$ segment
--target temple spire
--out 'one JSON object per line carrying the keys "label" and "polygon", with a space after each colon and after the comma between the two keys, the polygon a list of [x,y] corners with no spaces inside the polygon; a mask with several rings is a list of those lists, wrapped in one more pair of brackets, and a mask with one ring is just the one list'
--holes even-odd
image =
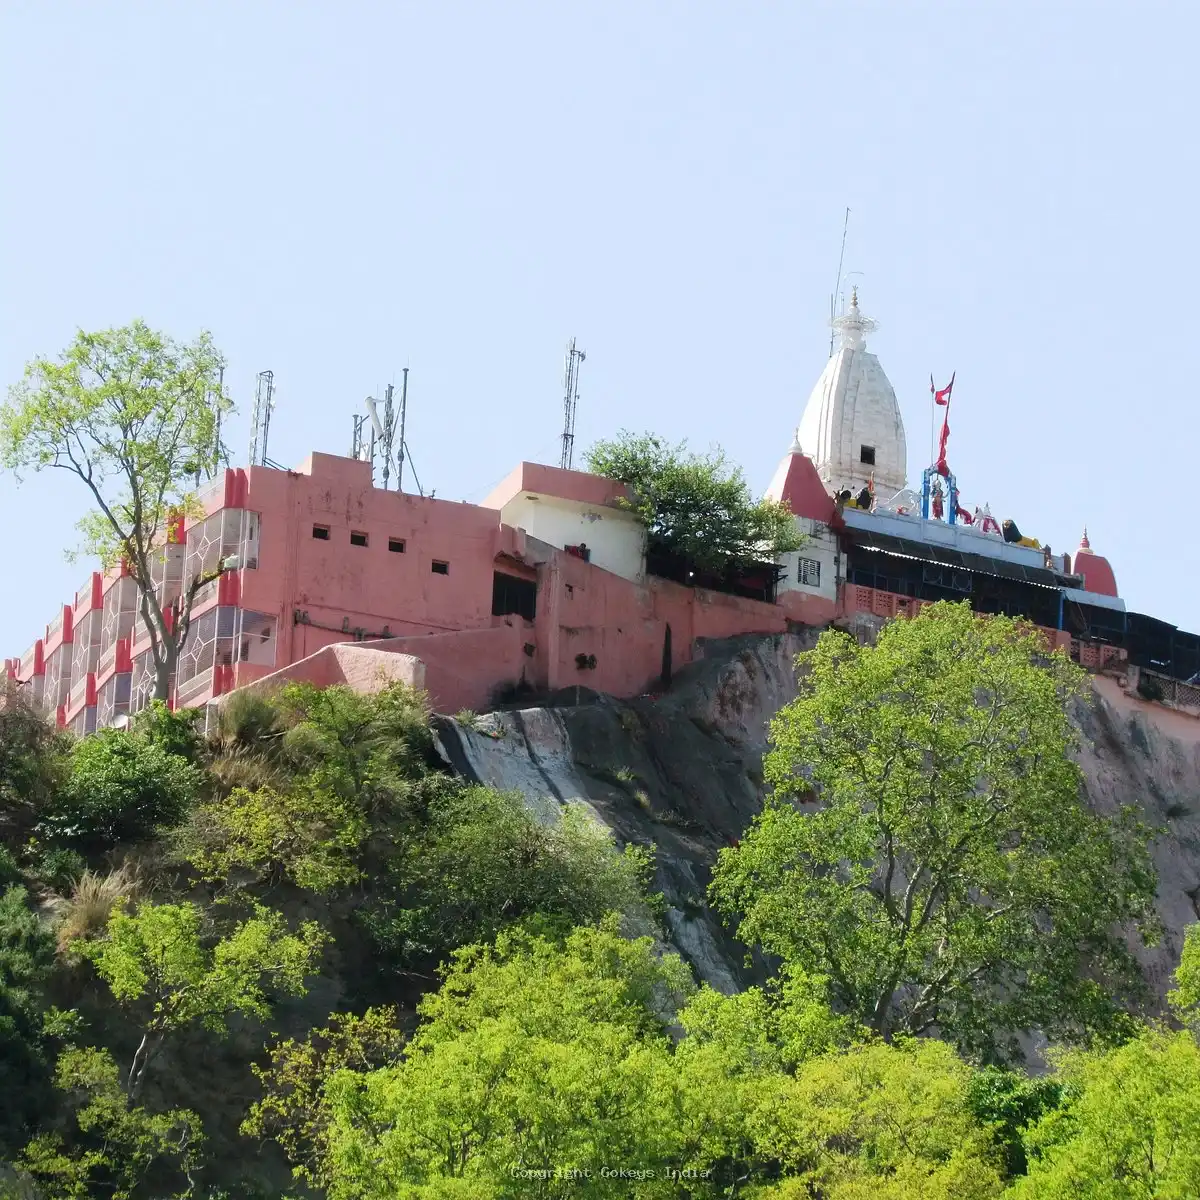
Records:
{"label": "temple spire", "polygon": [[877,329],[876,322],[862,314],[859,305],[856,286],[852,288],[850,306],[848,311],[833,321],[833,327],[841,336],[843,347],[852,350],[861,350],[865,348],[865,335]]}

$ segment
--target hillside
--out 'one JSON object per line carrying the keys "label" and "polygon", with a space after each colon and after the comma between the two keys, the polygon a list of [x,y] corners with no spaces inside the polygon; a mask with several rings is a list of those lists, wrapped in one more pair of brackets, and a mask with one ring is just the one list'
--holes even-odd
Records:
{"label": "hillside", "polygon": [[[585,802],[621,841],[659,847],[654,887],[665,895],[671,941],[703,981],[724,992],[745,985],[756,973],[743,967],[745,951],[708,907],[704,896],[717,850],[736,841],[762,804],[762,761],[770,718],[796,695],[794,656],[815,642],[816,630],[804,635],[741,638],[705,644],[702,658],[681,673],[668,694],[623,702],[585,692],[578,704],[572,691],[560,694],[553,706],[489,713],[473,729],[443,718],[437,725],[442,752],[458,772],[479,782],[522,792],[535,812],[545,812],[549,800]],[[1090,805],[1109,814],[1120,804],[1135,804],[1159,834],[1152,844],[1159,877],[1157,906],[1165,929],[1159,945],[1137,952],[1160,1005],[1172,981],[1186,926],[1200,918],[1200,722],[1124,695],[1110,679],[1095,681],[1091,703],[1075,707],[1074,721],[1082,736],[1081,759]]]}
{"label": "hillside", "polygon": [[[1060,1181],[1141,1171],[1137,1139],[1112,1142],[1110,1130],[1165,1121],[1155,1138],[1171,1145],[1147,1179],[1200,1187],[1200,1124],[1171,1115],[1199,1110],[1200,951],[1200,741],[1189,720],[1042,656],[1035,636],[1004,620],[982,623],[961,607],[937,606],[863,647],[815,631],[707,642],[666,693],[623,701],[577,689],[489,713],[431,717],[421,695],[395,683],[372,695],[295,684],[271,695],[235,694],[206,735],[190,714],[151,708],[132,728],[74,742],[9,697],[0,713],[0,1087],[15,1098],[0,1126],[0,1196],[298,1200],[481,1200],[485,1197],[740,1197],[819,1200],[1061,1197]],[[780,746],[837,724],[869,756],[930,736],[903,787],[864,806],[875,768]],[[903,980],[867,1004],[898,917],[892,883],[938,919]],[[966,946],[962,986],[922,1020],[921,1000],[957,945]],[[919,862],[960,837],[976,839],[961,888]],[[918,818],[906,831],[894,812],[885,844],[876,825],[899,797]],[[1125,805],[1153,829],[1150,874]],[[1147,946],[1133,932],[1153,904],[1164,935]],[[909,838],[896,877],[882,866],[893,835]],[[1010,906],[1027,905],[993,946],[989,931]],[[813,686],[798,687],[795,659],[806,651]],[[826,970],[805,939],[812,931],[832,955]],[[821,921],[795,915],[814,903],[835,905]],[[986,826],[1002,812],[1009,824],[996,842]],[[1064,755],[1078,733],[1078,771]],[[991,718],[979,681],[990,671]]]}

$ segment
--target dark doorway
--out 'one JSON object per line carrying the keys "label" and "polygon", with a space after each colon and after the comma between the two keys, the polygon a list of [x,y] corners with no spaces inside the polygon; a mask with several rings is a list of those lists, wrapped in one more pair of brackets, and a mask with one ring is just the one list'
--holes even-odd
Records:
{"label": "dark doorway", "polygon": [[492,614],[498,616],[517,614],[530,621],[535,620],[537,587],[536,582],[501,572],[494,571]]}

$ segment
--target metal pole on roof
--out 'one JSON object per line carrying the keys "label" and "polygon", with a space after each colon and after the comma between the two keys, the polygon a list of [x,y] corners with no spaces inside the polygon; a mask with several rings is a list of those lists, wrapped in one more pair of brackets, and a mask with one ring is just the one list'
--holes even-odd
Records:
{"label": "metal pole on roof", "polygon": [[407,365],[403,370],[402,387],[399,416],[399,446],[397,454],[397,483],[398,491],[403,491],[403,477],[406,447],[405,436],[407,400],[407,382],[409,369]]}

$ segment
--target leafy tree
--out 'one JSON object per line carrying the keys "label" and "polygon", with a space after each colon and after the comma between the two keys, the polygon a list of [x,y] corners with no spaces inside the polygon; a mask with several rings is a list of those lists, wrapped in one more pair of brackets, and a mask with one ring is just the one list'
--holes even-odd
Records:
{"label": "leafy tree", "polygon": [[106,729],[76,743],[71,754],[69,774],[43,812],[41,826],[53,839],[108,844],[145,837],[156,829],[177,822],[201,789],[204,775],[187,760],[138,735],[115,729]]}
{"label": "leafy tree", "polygon": [[[57,1068],[57,1086],[71,1098],[77,1130],[68,1144],[58,1132],[38,1134],[25,1149],[19,1165],[36,1180],[45,1200],[89,1200],[93,1197],[130,1200],[148,1178],[169,1179],[177,1200],[195,1195],[196,1174],[202,1164],[204,1136],[200,1118],[190,1110],[178,1109],[156,1114],[132,1103],[121,1084],[117,1065],[107,1051],[95,1048],[69,1048],[60,1055]],[[156,1187],[154,1194],[163,1197],[166,1193]]]}
{"label": "leafy tree", "polygon": [[147,743],[158,747],[166,753],[178,756],[196,764],[201,761],[203,754],[203,738],[198,728],[201,713],[199,709],[189,708],[171,710],[163,700],[155,700],[134,716],[131,726],[132,732]]}
{"label": "leafy tree", "polygon": [[126,1091],[135,1096],[154,1057],[170,1033],[196,1023],[217,1034],[227,1033],[229,1017],[235,1013],[264,1020],[271,1012],[267,989],[283,994],[304,995],[306,977],[313,971],[327,936],[315,923],[306,923],[290,934],[281,915],[262,908],[210,948],[203,941],[203,912],[194,904],[145,904],[133,914],[118,910],[109,920],[106,938],[82,946],[117,1001],[133,1010],[141,1023],[142,1037],[127,1074]]}
{"label": "leafy tree", "polygon": [[993,1200],[1003,1190],[988,1133],[973,1116],[967,1099],[971,1070],[946,1044],[929,1039],[901,1041],[893,1045],[877,1042],[854,1046],[845,1051],[808,1061],[793,1076],[779,1079],[771,1103],[760,1105],[750,1121],[758,1155],[773,1157],[790,1177],[789,1183],[768,1195],[797,1198],[815,1196],[833,1200]]}
{"label": "leafy tree", "polygon": [[673,446],[653,435],[634,435],[624,431],[614,440],[597,442],[587,453],[588,470],[627,485],[634,496],[629,505],[646,526],[649,548],[680,557],[700,569],[718,574],[799,548],[802,543],[793,515],[784,505],[768,500],[754,502],[740,469],[730,465],[720,449],[703,456],[687,452],[686,443]]}
{"label": "leafy tree", "polygon": [[1200,923],[1191,925],[1186,929],[1180,964],[1176,972],[1176,988],[1168,994],[1168,1001],[1179,1020],[1200,1035]]}
{"label": "leafy tree", "polygon": [[11,885],[0,896],[0,1097],[0,1156],[10,1154],[23,1143],[32,1123],[48,1104],[49,1072],[42,1033],[43,991],[54,960],[54,938],[28,906],[25,889]]}
{"label": "leafy tree", "polygon": [[246,1135],[277,1141],[293,1164],[297,1177],[315,1185],[322,1176],[328,1151],[329,1104],[325,1086],[338,1071],[348,1070],[362,1074],[397,1063],[405,1041],[394,1009],[368,1009],[361,1017],[347,1013],[332,1013],[328,1026],[311,1032],[302,1043],[290,1038],[272,1048],[268,1067],[252,1066],[263,1085],[264,1097],[252,1106],[240,1130]]}
{"label": "leafy tree", "polygon": [[1080,1196],[1112,1200],[1141,1200],[1146,1196],[1171,1200],[1200,1195],[1200,1048],[1191,1034],[1151,1031],[1109,1052],[1075,1052],[1059,1063],[1058,1079],[1065,1091],[1063,1107],[1051,1110],[1027,1133],[1028,1175],[1011,1189],[1014,1200],[1065,1200]]}
{"label": "leafy tree", "polygon": [[70,472],[83,483],[96,507],[80,521],[81,550],[109,566],[123,560],[141,589],[141,615],[149,634],[156,673],[155,697],[166,700],[172,671],[187,637],[192,603],[202,578],[187,579],[176,622],[168,623],[154,588],[154,568],[163,551],[174,514],[196,512],[195,491],[201,471],[215,473],[223,454],[218,437],[220,414],[232,407],[221,381],[223,361],[206,332],[189,344],[179,344],[137,321],[125,327],[94,333],[80,332],[59,359],[39,358],[30,362],[0,411],[0,466],[14,470],[56,468]]}
{"label": "leafy tree", "polygon": [[248,870],[270,879],[284,874],[301,887],[323,894],[352,883],[362,875],[356,859],[370,828],[360,809],[334,792],[320,789],[310,777],[281,792],[269,787],[255,789],[235,788],[229,796],[202,805],[191,824],[183,852],[188,861],[209,881],[225,880],[236,870]]}
{"label": "leafy tree", "polygon": [[519,794],[453,784],[437,790],[425,823],[410,830],[381,869],[368,904],[359,915],[375,939],[393,958],[407,965],[438,959],[458,945],[491,938],[505,926],[536,914],[562,918],[571,924],[595,922],[612,910],[631,912],[642,907],[653,863],[648,850],[630,845],[618,852],[609,833],[577,805],[567,805],[555,823],[542,824],[533,816]]}
{"label": "leafy tree", "polygon": [[1027,1162],[1023,1138],[1027,1130],[1045,1114],[1058,1106],[1062,1097],[1062,1085],[1053,1078],[1027,1076],[1021,1072],[989,1066],[974,1073],[968,1088],[968,1104],[975,1117],[991,1130],[993,1138],[1000,1152],[1005,1177],[1014,1177],[1026,1174]]}
{"label": "leafy tree", "polygon": [[[626,941],[611,925],[574,931],[563,944],[517,931],[500,937],[495,950],[477,946],[458,953],[441,989],[421,1003],[425,1020],[398,1065],[363,1075],[343,1071],[328,1082],[330,1116],[326,1186],[331,1200],[455,1195],[616,1197],[678,1195],[663,1169],[678,1147],[679,1130],[661,1114],[674,1105],[669,1045],[654,1009],[671,1003],[689,984],[678,959],[656,957],[649,939]],[[600,1164],[636,1164],[657,1177],[640,1180],[601,1177]],[[572,1170],[589,1171],[591,1178],[562,1176]],[[463,1190],[442,1186],[458,1179]]]}
{"label": "leafy tree", "polygon": [[939,604],[884,627],[875,646],[860,646],[842,632],[826,631],[813,651],[801,656],[801,695],[774,718],[764,772],[775,791],[738,847],[721,851],[712,890],[726,914],[741,914],[740,934],[799,968],[827,976],[834,1001],[884,1037],[937,1030],[979,1054],[1003,1056],[1002,1031],[1039,1027],[1065,1039],[1123,1030],[1122,1007],[1145,986],[1119,930],[1135,923],[1151,937],[1154,878],[1142,830],[1128,813],[1107,820],[1084,807],[1067,705],[1081,693],[1083,676],[1060,654],[1046,655],[1038,632],[1006,618],[979,619],[964,605]]}
{"label": "leafy tree", "polygon": [[0,696],[0,841],[15,849],[23,845],[39,814],[60,785],[65,770],[67,741],[19,691],[13,690]]}

